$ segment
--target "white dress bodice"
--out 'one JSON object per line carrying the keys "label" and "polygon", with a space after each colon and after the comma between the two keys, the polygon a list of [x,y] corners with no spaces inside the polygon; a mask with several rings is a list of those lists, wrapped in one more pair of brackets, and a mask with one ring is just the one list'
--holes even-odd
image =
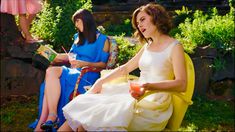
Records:
{"label": "white dress bodice", "polygon": [[174,41],[176,42],[171,43],[167,48],[162,51],[159,52],[155,51],[150,51],[147,49],[148,45],[147,44],[144,46],[144,50],[141,57],[139,61],[140,76],[139,81],[144,83],[148,82],[149,83],[158,82],[164,80],[170,80],[174,79],[174,74],[171,60],[170,55],[174,45],[178,43],[178,41]]}
{"label": "white dress bodice", "polygon": [[[140,58],[139,63],[140,75],[139,82],[142,83],[156,83],[165,80],[173,80],[174,78],[174,73],[171,59],[171,55],[173,47],[179,42],[177,41],[172,42],[174,43],[169,44],[167,48],[166,48],[162,51],[159,52],[155,51],[149,51],[147,47],[148,47],[148,44],[144,45],[144,50],[141,57]],[[159,99],[159,97],[166,96],[170,96],[169,93],[165,92],[158,92],[156,93],[148,96],[143,100],[153,102]]]}

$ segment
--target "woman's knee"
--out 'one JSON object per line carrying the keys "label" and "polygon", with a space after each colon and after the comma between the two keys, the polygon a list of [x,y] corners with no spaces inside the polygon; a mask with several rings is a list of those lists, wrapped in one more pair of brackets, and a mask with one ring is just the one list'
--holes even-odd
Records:
{"label": "woman's knee", "polygon": [[60,77],[62,73],[62,67],[49,67],[48,69],[47,67],[46,73],[46,77]]}

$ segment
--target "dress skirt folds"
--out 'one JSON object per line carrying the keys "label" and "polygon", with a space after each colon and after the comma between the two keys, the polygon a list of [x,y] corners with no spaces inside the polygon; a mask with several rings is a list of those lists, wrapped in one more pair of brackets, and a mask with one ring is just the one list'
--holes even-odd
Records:
{"label": "dress skirt folds", "polygon": [[132,131],[136,131],[140,130],[147,131],[151,130],[153,131],[160,130],[164,129],[172,113],[171,95],[167,93],[161,93],[153,94],[153,96],[159,99],[154,101],[152,100],[145,99],[141,102],[136,104],[136,100],[129,94],[129,85],[126,83],[121,83],[119,84],[105,84],[100,94],[85,94],[77,97],[69,103],[63,108],[64,115],[67,120],[70,127],[75,131],[80,124],[88,131],[125,131],[129,130]]}
{"label": "dress skirt folds", "polygon": [[131,96],[128,91],[128,84],[126,83],[122,83],[120,84],[116,84],[114,89],[113,85],[105,85],[105,87],[102,91],[101,94],[86,94],[78,96],[63,108],[64,115],[68,122],[71,128],[75,131],[80,124],[82,124],[84,128],[88,131],[93,131],[98,130],[102,131],[107,130],[107,131],[112,130],[124,130],[128,127],[129,123],[132,119],[135,101]]}

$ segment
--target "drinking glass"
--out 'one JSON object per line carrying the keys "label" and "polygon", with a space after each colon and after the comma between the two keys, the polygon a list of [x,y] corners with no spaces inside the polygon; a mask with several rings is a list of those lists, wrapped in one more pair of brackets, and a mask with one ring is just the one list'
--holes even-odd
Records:
{"label": "drinking glass", "polygon": [[87,91],[93,86],[91,85],[87,85],[89,86],[84,86],[85,91]]}
{"label": "drinking glass", "polygon": [[132,90],[136,92],[139,92],[141,87],[140,88],[140,83],[138,81],[134,80],[130,80],[129,82],[130,88],[130,90]]}
{"label": "drinking glass", "polygon": [[133,97],[140,97],[138,96],[143,95],[144,91],[144,89],[140,86],[143,84],[136,80],[129,80],[130,92]]}
{"label": "drinking glass", "polygon": [[75,53],[68,53],[69,59],[70,60],[76,60],[76,58],[77,54]]}
{"label": "drinking glass", "polygon": [[[75,53],[68,53],[68,55],[69,61],[76,60],[76,58],[77,54]],[[72,68],[73,68],[73,67],[72,66]]]}

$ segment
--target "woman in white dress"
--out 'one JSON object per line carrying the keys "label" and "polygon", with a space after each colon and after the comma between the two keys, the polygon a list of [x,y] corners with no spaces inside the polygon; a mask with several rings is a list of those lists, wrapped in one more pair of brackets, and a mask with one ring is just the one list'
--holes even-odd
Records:
{"label": "woman in white dress", "polygon": [[[112,131],[110,130],[119,131],[159,131],[164,129],[172,113],[173,109],[170,91],[183,92],[186,88],[186,72],[183,47],[178,41],[168,35],[168,34],[171,29],[171,20],[165,9],[161,5],[153,4],[148,4],[143,6],[142,6],[135,10],[132,17],[132,22],[133,26],[136,30],[135,35],[141,42],[147,42],[135,56],[125,64],[115,69],[107,75],[97,80],[96,82],[86,94],[78,96],[63,108],[64,115],[67,120],[59,129],[58,131],[72,130],[75,131]],[[113,84],[106,83],[114,79],[127,74],[137,68],[141,71],[139,79],[142,89],[140,92],[132,91],[129,92],[129,86],[127,83]],[[146,90],[156,91],[156,93],[146,97],[140,101],[137,105],[135,100],[142,96]]]}

